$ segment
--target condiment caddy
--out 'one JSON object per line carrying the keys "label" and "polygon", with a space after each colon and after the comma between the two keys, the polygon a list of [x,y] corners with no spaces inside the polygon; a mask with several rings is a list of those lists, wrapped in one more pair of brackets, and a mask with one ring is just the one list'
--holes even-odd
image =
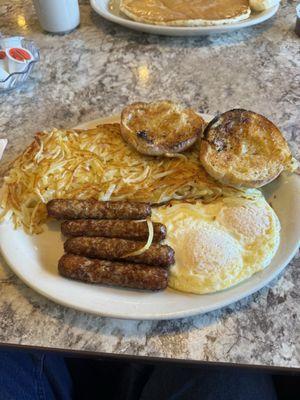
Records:
{"label": "condiment caddy", "polygon": [[0,92],[11,90],[19,86],[26,81],[30,74],[35,63],[39,61],[40,57],[39,54],[39,50],[32,41],[25,39],[22,37],[14,36],[16,37],[0,37]]}

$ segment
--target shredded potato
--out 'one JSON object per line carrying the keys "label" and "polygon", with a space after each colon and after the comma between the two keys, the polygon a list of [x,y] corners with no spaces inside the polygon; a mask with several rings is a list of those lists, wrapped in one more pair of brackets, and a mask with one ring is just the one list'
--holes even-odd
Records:
{"label": "shredded potato", "polygon": [[148,238],[146,244],[139,249],[135,251],[130,253],[123,256],[123,258],[135,256],[139,255],[143,253],[150,248],[151,245],[153,241],[154,235],[153,222],[152,224],[151,218],[147,218],[146,223],[147,221],[148,231]]}
{"label": "shredded potato", "polygon": [[109,201],[124,200],[147,201],[152,203],[161,203],[172,199],[203,198],[207,203],[227,192],[244,193],[235,189],[230,189],[219,184],[208,175],[200,165],[198,159],[198,150],[196,146],[190,151],[185,152],[184,156],[168,158],[144,156],[128,146],[121,138],[119,124],[101,125],[94,129],[83,131],[68,131],[55,129],[49,133],[38,133],[34,141],[15,161],[7,177],[5,177],[0,203],[2,210],[1,218],[10,217],[16,227],[23,227],[28,233],[38,233],[42,231],[42,225],[47,221],[46,203],[55,198],[93,199]]}

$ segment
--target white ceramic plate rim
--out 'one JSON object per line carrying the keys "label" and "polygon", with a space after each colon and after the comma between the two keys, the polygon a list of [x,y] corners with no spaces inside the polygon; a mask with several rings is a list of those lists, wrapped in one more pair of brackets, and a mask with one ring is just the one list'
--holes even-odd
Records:
{"label": "white ceramic plate rim", "polygon": [[121,17],[113,14],[109,9],[109,0],[90,0],[91,7],[100,15],[104,18],[118,24],[132,29],[149,33],[174,36],[181,36],[204,35],[219,33],[222,33],[247,27],[261,23],[269,19],[275,15],[279,8],[279,4],[259,13],[252,14],[248,19],[234,23],[215,26],[182,27],[154,25],[143,23],[131,20],[126,17]]}
{"label": "white ceramic plate rim", "polygon": [[[275,266],[271,267],[274,261],[274,258],[269,267],[262,271],[254,275],[249,279],[225,291],[206,295],[205,297],[211,299],[211,304],[205,305],[201,304],[202,295],[193,295],[181,293],[182,299],[192,299],[192,305],[182,309],[172,309],[161,311],[155,307],[152,311],[146,311],[133,306],[128,305],[128,308],[122,304],[117,304],[104,303],[96,307],[80,303],[70,295],[68,294],[68,287],[72,289],[72,285],[84,285],[86,291],[86,286],[93,287],[95,285],[88,285],[73,281],[63,280],[66,283],[67,289],[62,292],[55,292],[42,288],[38,279],[23,268],[24,263],[30,260],[25,252],[21,260],[17,251],[11,251],[13,245],[10,240],[12,229],[12,224],[7,222],[0,225],[0,246],[2,254],[9,265],[19,278],[24,281],[27,285],[39,293],[53,301],[67,307],[73,308],[78,310],[103,316],[118,318],[129,319],[157,320],[179,318],[212,311],[226,306],[252,294],[265,286],[279,274],[288,264],[296,253],[300,243],[300,203],[296,201],[298,211],[295,216],[294,223],[297,237],[294,237],[288,253],[280,259],[280,249],[276,255],[280,260]],[[112,116],[112,117],[97,119],[80,125],[76,128],[87,129],[96,126],[97,124],[115,122],[119,121],[119,116]],[[294,190],[296,197],[300,196],[300,178],[296,174],[291,177],[287,178],[286,182],[292,181],[291,186]],[[102,289],[106,291],[110,289],[117,293],[124,289],[107,288]],[[212,117],[207,115],[202,115],[208,120]],[[22,232],[25,238],[28,236]],[[99,285],[99,292],[102,287]],[[159,294],[153,293],[154,296]],[[216,300],[219,296],[221,299]]]}

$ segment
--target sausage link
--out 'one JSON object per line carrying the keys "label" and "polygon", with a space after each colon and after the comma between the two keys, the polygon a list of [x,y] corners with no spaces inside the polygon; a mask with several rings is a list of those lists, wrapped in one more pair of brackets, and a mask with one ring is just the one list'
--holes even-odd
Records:
{"label": "sausage link", "polygon": [[133,219],[135,220],[144,219],[151,215],[151,207],[149,203],[131,202],[123,202],[119,201],[113,202],[97,201],[92,199],[88,200],[54,199],[47,203],[47,207],[48,215],[57,219],[79,219],[83,218],[100,219]]}
{"label": "sausage link", "polygon": [[158,267],[139,264],[113,262],[105,260],[90,259],[88,258],[70,254],[66,254],[59,260],[58,267],[59,273],[63,276],[69,278],[90,283],[97,283],[138,289],[153,290],[157,290],[166,289],[168,282],[168,270]]}
{"label": "sausage link", "polygon": [[87,257],[111,260],[127,261],[152,265],[155,265],[163,267],[167,267],[174,264],[174,250],[170,247],[166,245],[152,244],[150,248],[139,255],[124,257],[128,254],[139,250],[143,245],[143,243],[122,239],[96,237],[75,237],[67,240],[64,245],[65,252],[85,256]]}
{"label": "sausage link", "polygon": [[[88,219],[84,220],[81,219],[77,220],[64,221],[61,225],[61,231],[66,236],[85,236],[94,237],[101,236],[99,237],[119,238],[135,240],[146,241],[149,235],[147,221],[103,220]],[[153,223],[154,236],[152,241],[158,242],[166,238],[166,229],[165,225],[158,223]]]}

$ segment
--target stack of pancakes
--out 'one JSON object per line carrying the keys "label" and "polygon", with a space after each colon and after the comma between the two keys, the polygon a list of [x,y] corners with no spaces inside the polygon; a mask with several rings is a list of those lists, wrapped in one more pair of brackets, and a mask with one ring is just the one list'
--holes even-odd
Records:
{"label": "stack of pancakes", "polygon": [[238,22],[249,18],[251,11],[262,11],[275,5],[278,4],[278,0],[162,0],[121,0],[120,5],[120,10],[128,17],[136,21],[150,24],[176,26],[203,26],[227,24]]}

